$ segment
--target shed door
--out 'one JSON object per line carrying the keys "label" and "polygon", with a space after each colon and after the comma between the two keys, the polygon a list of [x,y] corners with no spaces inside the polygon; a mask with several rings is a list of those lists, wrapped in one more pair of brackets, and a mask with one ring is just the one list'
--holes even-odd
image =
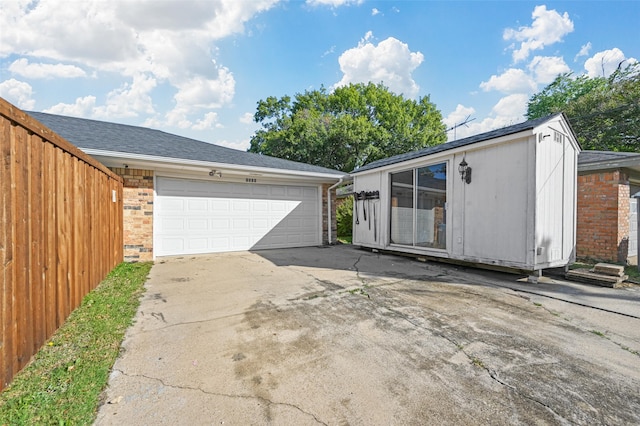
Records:
{"label": "shed door", "polygon": [[156,256],[206,253],[320,245],[320,205],[318,187],[314,186],[267,185],[259,184],[223,183],[198,180],[158,177],[156,181],[156,196],[154,210],[154,250]]}

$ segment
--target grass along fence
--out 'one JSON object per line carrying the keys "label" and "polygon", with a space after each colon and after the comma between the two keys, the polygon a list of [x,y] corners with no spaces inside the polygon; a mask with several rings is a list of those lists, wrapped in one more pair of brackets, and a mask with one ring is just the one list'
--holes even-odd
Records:
{"label": "grass along fence", "polygon": [[0,391],[4,388],[79,304],[84,296],[97,286],[101,281],[123,258],[122,203],[122,179],[21,110],[0,98],[0,219],[0,345]]}

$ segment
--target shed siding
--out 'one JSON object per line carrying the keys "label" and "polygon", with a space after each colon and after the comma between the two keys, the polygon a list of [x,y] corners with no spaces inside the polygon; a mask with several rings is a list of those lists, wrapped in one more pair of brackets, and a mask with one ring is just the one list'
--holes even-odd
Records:
{"label": "shed siding", "polygon": [[[380,215],[376,219],[376,236],[363,219],[362,202],[359,208],[360,224],[354,223],[354,244],[428,256],[457,259],[462,261],[532,270],[563,266],[575,258],[576,175],[579,147],[563,116],[558,116],[529,130],[454,148],[355,173],[354,180],[354,192],[380,190]],[[446,249],[407,244],[392,244],[389,237],[391,223],[390,174],[420,167],[447,162],[446,203]],[[458,172],[458,166],[464,159],[472,170],[470,183],[465,183]],[[411,210],[416,224],[420,223],[420,207],[405,205],[405,209]]]}
{"label": "shed siding", "polygon": [[[536,186],[535,190],[537,202],[536,209],[536,232],[535,237],[536,263],[544,264],[560,261],[563,257],[564,235],[563,226],[567,212],[563,211],[568,207],[565,203],[565,193],[567,189],[565,185],[565,154],[566,144],[563,140],[555,141],[552,130],[549,137],[537,142],[537,151]],[[573,198],[573,194],[569,193],[566,197]],[[571,221],[567,226],[573,226]]]}
{"label": "shed siding", "polygon": [[[464,185],[458,175],[455,184],[462,193],[463,207],[459,213],[462,217],[463,233],[453,235],[455,241],[463,240],[463,256],[494,261],[501,261],[513,263],[526,263],[527,221],[527,187],[530,181],[527,171],[527,146],[526,139],[515,142],[466,153],[466,161],[472,168],[472,182]],[[463,159],[458,155],[454,161],[456,165]]]}

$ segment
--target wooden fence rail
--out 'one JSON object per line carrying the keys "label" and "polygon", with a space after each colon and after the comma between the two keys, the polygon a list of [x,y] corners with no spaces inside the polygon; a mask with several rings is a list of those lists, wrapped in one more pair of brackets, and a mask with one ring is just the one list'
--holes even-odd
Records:
{"label": "wooden fence rail", "polygon": [[98,284],[123,259],[122,200],[122,179],[21,110],[0,98],[0,263],[0,391],[4,388],[81,302],[82,298]]}

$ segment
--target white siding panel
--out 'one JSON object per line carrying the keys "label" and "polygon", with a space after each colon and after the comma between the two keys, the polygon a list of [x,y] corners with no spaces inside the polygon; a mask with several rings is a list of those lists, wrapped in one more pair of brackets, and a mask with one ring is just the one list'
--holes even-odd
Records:
{"label": "white siding panel", "polygon": [[320,245],[320,207],[318,186],[297,186],[225,183],[175,178],[158,177],[156,181],[156,193],[154,225],[154,249],[156,256],[292,247]]}

